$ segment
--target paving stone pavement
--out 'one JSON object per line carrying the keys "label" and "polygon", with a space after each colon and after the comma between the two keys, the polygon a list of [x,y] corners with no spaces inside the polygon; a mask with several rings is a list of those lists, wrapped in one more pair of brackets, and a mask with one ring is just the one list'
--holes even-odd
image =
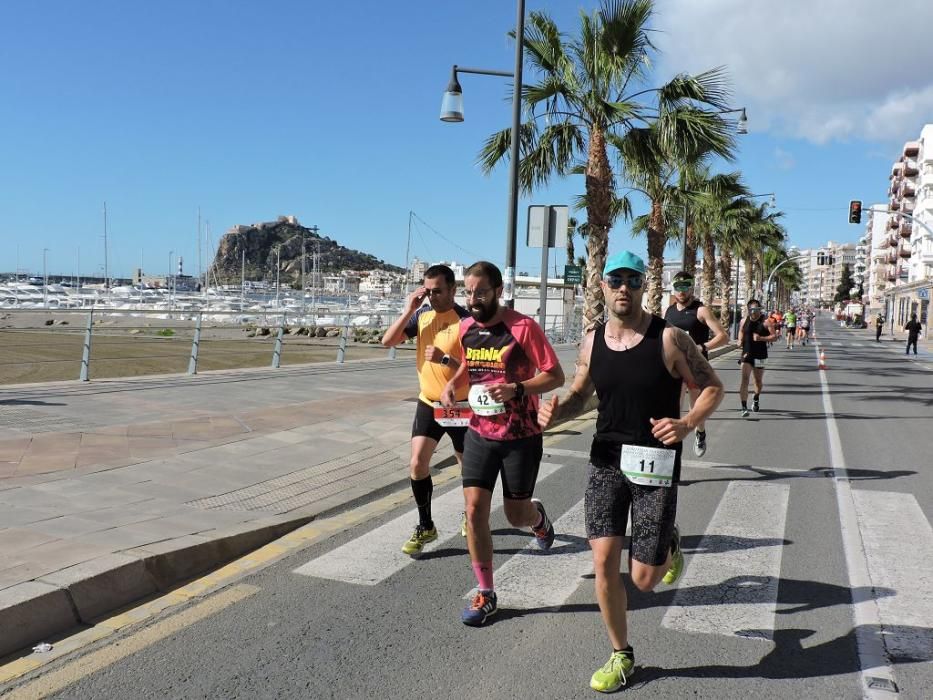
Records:
{"label": "paving stone pavement", "polygon": [[[378,490],[407,482],[410,429],[417,393],[414,358],[401,352],[399,358],[262,370],[223,371],[199,375],[8,386],[0,389],[0,629],[26,623],[38,600],[49,613],[19,635],[0,635],[0,657],[55,631],[169,585],[163,564],[151,565],[155,557],[187,553],[173,563],[175,575],[195,575],[316,517]],[[112,604],[74,585],[106,574]],[[433,463],[437,468],[455,463],[448,439],[442,440]],[[574,346],[557,349],[569,381],[573,374]],[[70,608],[54,597],[65,589],[71,597]],[[78,598],[92,601],[82,611]]]}

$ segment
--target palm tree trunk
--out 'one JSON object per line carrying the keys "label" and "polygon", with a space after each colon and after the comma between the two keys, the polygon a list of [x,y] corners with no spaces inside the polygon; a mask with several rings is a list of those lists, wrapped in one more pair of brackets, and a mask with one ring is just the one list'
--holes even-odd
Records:
{"label": "palm tree trunk", "polygon": [[730,250],[724,249],[721,253],[720,262],[720,275],[722,287],[722,299],[720,313],[720,321],[724,328],[729,329],[732,320],[731,315],[732,302],[731,299],[731,276],[732,258]]}
{"label": "palm tree trunk", "polygon": [[711,235],[706,235],[703,239],[703,249],[704,253],[703,266],[703,293],[708,304],[712,304],[713,299],[715,295],[715,278],[716,274],[715,261],[715,243]]}
{"label": "palm tree trunk", "polygon": [[649,220],[647,240],[648,256],[647,276],[648,282],[647,305],[648,311],[653,314],[660,315],[663,290],[663,256],[666,240],[662,205],[661,201],[652,201],[651,212]]}
{"label": "palm tree trunk", "polygon": [[685,271],[695,276],[696,270],[697,245],[695,232],[693,223],[688,221],[686,229],[686,239],[684,244],[686,248],[685,255],[686,262]]}
{"label": "palm tree trunk", "polygon": [[611,222],[611,204],[614,185],[606,148],[605,134],[599,126],[593,126],[590,131],[589,148],[585,176],[586,181],[588,234],[587,239],[587,259],[583,328],[584,332],[592,328],[603,320],[605,301],[600,284],[602,271],[607,255],[609,230]]}

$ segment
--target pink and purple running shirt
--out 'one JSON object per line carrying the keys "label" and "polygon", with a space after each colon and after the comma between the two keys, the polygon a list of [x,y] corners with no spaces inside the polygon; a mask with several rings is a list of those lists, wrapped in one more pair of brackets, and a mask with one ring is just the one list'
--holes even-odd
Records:
{"label": "pink and purple running shirt", "polygon": [[[547,372],[560,365],[557,356],[537,322],[533,319],[506,307],[500,321],[491,326],[483,326],[470,317],[460,321],[460,336],[463,352],[462,361],[466,363],[470,385],[522,382],[532,379],[538,371]],[[542,432],[537,422],[538,396],[526,395],[520,399],[512,399],[505,403],[506,411],[500,415],[486,416],[472,415],[469,427],[483,437],[494,440],[514,440],[536,435]]]}

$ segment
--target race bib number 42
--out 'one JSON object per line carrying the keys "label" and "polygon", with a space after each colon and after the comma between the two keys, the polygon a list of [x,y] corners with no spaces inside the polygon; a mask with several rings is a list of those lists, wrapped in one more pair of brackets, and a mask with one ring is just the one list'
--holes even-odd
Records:
{"label": "race bib number 42", "polygon": [[485,385],[477,384],[471,386],[469,393],[469,406],[476,415],[481,416],[492,416],[504,413],[506,409],[503,403],[498,402],[487,393],[487,388]]}
{"label": "race bib number 42", "polygon": [[656,486],[671,487],[673,478],[675,457],[675,450],[629,445],[623,445],[621,455],[621,471],[630,482],[645,486]]}
{"label": "race bib number 42", "polygon": [[434,417],[436,422],[443,427],[465,427],[469,425],[472,414],[469,403],[465,402],[458,402],[454,407],[445,407],[439,402],[434,402]]}

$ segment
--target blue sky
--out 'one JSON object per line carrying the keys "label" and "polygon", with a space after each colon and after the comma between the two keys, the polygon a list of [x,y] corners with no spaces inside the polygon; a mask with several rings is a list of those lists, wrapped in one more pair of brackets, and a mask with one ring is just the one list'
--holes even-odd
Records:
{"label": "blue sky", "polygon": [[[505,0],[326,3],[315,0],[87,2],[5,0],[0,7],[0,271],[41,271],[44,247],[50,273],[74,274],[79,254],[82,274],[98,272],[103,266],[102,206],[108,204],[112,275],[127,275],[142,262],[147,273],[165,273],[170,251],[185,256],[186,272],[196,272],[198,207],[215,243],[229,226],[293,214],[340,243],[404,265],[410,210],[443,236],[442,240],[421,223],[413,230],[410,257],[503,262],[507,206],[507,167],[485,177],[475,162],[484,137],[510,123],[508,80],[463,75],[466,122],[455,126],[438,121],[440,101],[452,64],[511,70],[513,49],[507,33],[514,23],[514,4]],[[659,0],[657,11],[657,83],[676,72],[728,65],[737,106],[748,107],[751,134],[742,138],[736,163],[755,192],[775,192],[793,243],[804,248],[832,240],[856,240],[862,229],[845,223],[848,199],[883,202],[891,164],[933,111],[933,78],[905,65],[933,65],[933,51],[922,30],[933,25],[933,5],[915,0],[883,6],[870,0],[768,3],[757,0]],[[537,273],[541,253],[524,246],[525,210],[529,204],[566,204],[584,188],[580,176],[558,181],[520,202],[518,268]],[[547,10],[566,32],[576,31],[579,8],[593,10],[597,3],[568,0],[528,0],[528,10]],[[631,240],[626,222],[617,224],[609,248],[645,252],[644,240]]]}

